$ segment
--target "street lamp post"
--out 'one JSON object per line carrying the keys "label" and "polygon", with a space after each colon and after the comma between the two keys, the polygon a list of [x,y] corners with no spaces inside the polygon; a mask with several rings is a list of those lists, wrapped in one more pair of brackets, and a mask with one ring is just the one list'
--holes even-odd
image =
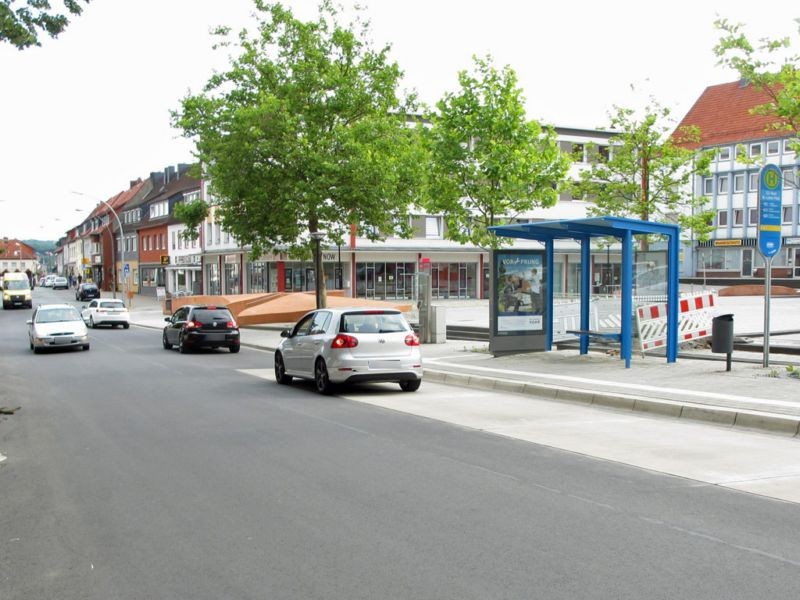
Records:
{"label": "street lamp post", "polygon": [[320,249],[321,240],[326,236],[323,232],[316,231],[309,233],[314,242],[315,285],[316,308],[326,308],[326,298],[322,291],[322,283],[321,279],[324,275],[322,265],[322,257]]}
{"label": "street lamp post", "polygon": [[[104,204],[114,216],[120,232],[120,257],[123,270],[125,263],[124,236],[124,229],[117,213],[107,201],[97,198],[94,199]],[[113,228],[110,227],[111,235],[113,268],[113,284],[112,297],[116,299],[117,277],[115,240],[113,234]],[[127,277],[123,276],[122,286],[123,300],[126,295],[127,287]],[[90,197],[81,192],[73,192],[73,194]],[[128,305],[130,305],[130,301],[128,298]]]}

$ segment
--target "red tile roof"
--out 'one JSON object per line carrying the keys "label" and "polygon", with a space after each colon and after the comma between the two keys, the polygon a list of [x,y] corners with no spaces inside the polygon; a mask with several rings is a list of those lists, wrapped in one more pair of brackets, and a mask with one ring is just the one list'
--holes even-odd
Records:
{"label": "red tile roof", "polygon": [[770,102],[768,95],[748,84],[744,85],[739,81],[707,87],[683,119],[673,135],[673,139],[677,137],[682,126],[698,126],[701,134],[701,143],[693,143],[679,144],[689,148],[707,147],[730,143],[735,143],[768,138],[781,137],[768,127],[777,120],[773,117],[751,114],[750,110],[755,107]]}

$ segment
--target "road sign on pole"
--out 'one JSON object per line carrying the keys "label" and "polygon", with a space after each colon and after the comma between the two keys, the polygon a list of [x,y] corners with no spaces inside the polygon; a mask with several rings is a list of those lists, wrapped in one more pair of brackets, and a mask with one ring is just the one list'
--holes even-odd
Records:
{"label": "road sign on pole", "polygon": [[126,278],[130,273],[130,267],[129,263],[125,263],[123,269],[124,274]]}
{"label": "road sign on pole", "polygon": [[782,197],[782,172],[775,164],[767,164],[762,167],[759,172],[758,203],[758,225],[757,234],[758,248],[765,260],[765,269],[764,338],[762,367],[769,367],[770,315],[771,281],[772,258],[777,254],[781,247]]}

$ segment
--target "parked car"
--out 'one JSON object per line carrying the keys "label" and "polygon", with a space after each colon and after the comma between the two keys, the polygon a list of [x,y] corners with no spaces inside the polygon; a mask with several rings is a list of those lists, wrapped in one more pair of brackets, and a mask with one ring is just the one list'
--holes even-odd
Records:
{"label": "parked car", "polygon": [[31,319],[26,321],[28,327],[30,347],[36,354],[45,349],[58,348],[80,347],[84,350],[90,350],[90,343],[86,326],[79,312],[74,306],[67,304],[43,304],[35,308]]}
{"label": "parked car", "polygon": [[240,351],[240,333],[238,325],[227,307],[218,305],[186,305],[176,310],[172,316],[164,318],[167,324],[164,328],[162,336],[162,344],[165,349],[170,349],[176,345],[181,353],[186,353],[191,350],[203,347],[208,348],[215,348],[224,347],[229,349],[232,354]]}
{"label": "parked car", "polygon": [[52,289],[65,289],[65,290],[69,288],[69,284],[67,278],[58,276],[53,278],[52,285]]}
{"label": "parked car", "polygon": [[130,326],[129,312],[122,299],[103,299],[98,297],[92,300],[89,304],[82,307],[81,314],[84,321],[89,327],[94,328],[106,324],[113,327],[119,325],[126,329]]}
{"label": "parked car", "polygon": [[93,283],[81,283],[76,290],[75,296],[76,300],[81,301],[101,297],[101,293],[98,287]]}
{"label": "parked car", "polygon": [[314,380],[318,392],[330,394],[336,384],[364,382],[397,382],[405,392],[416,391],[421,385],[423,370],[419,339],[401,312],[395,309],[373,308],[328,308],[312,311],[303,316],[292,329],[281,332],[282,340],[275,352],[274,359],[275,378],[279,384],[289,384],[293,377]]}

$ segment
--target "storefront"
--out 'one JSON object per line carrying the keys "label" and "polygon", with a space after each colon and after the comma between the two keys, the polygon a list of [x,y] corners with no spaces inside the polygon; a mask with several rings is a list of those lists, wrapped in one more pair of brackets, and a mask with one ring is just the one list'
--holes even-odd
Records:
{"label": "storefront", "polygon": [[139,293],[143,295],[152,296],[156,297],[156,288],[166,286],[167,279],[166,274],[166,268],[158,264],[151,264],[144,263],[139,265]]}
{"label": "storefront", "polygon": [[174,294],[201,294],[202,286],[201,254],[193,254],[191,255],[175,255],[170,257],[173,264],[167,267],[167,292]]}

